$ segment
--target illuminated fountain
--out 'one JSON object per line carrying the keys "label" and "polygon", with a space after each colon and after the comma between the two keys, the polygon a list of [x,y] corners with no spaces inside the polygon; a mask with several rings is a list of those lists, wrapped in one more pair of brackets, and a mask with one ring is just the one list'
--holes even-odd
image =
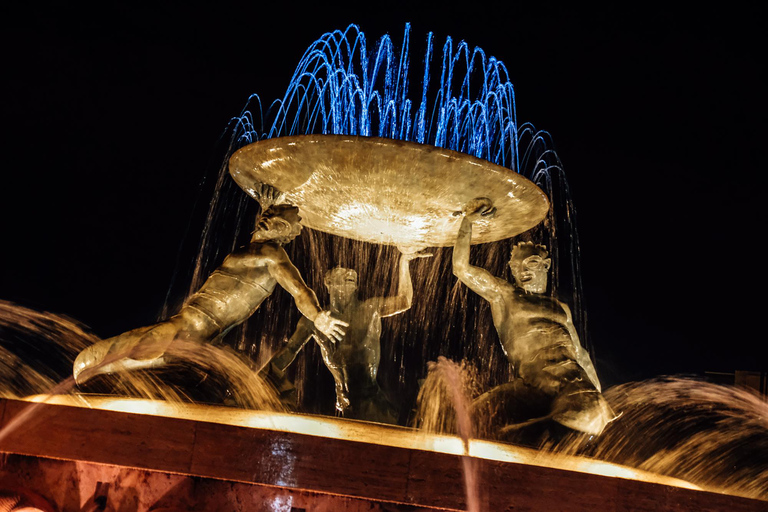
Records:
{"label": "illuminated fountain", "polygon": [[[364,297],[394,296],[396,257],[429,247],[433,258],[413,264],[413,305],[409,310],[381,322],[379,383],[398,405],[400,427],[330,418],[337,399],[317,346],[306,345],[284,377],[296,386],[299,414],[284,412],[257,374],[290,336],[301,317],[290,294],[276,292],[248,319],[209,346],[182,339],[136,361],[168,356],[165,366],[106,376],[79,389],[92,393],[45,395],[42,385],[23,388],[4,402],[0,449],[10,453],[1,469],[20,486],[46,485],[64,495],[77,488],[78,504],[57,501],[60,509],[79,510],[106,500],[136,500],[138,509],[203,510],[407,510],[511,509],[616,510],[759,510],[763,502],[698,490],[695,484],[581,456],[602,453],[589,436],[563,439],[554,449],[571,452],[564,456],[471,437],[465,422],[459,437],[414,431],[416,395],[430,363],[442,356],[480,368],[474,388],[481,391],[510,380],[510,368],[494,331],[489,307],[453,279],[450,258],[466,203],[486,196],[497,210],[494,218],[476,223],[474,257],[495,274],[503,276],[512,243],[523,240],[547,245],[555,272],[547,295],[570,302],[577,336],[587,341],[582,311],[578,246],[568,188],[547,134],[516,122],[514,91],[503,63],[447,38],[438,80],[432,78],[433,37],[428,36],[421,92],[414,100],[410,95],[408,28],[399,54],[387,35],[370,52],[364,37],[355,26],[324,35],[303,55],[284,98],[271,106],[265,128],[259,98],[255,96],[231,125],[230,139],[187,293],[192,297],[224,257],[249,241],[258,204],[241,191],[258,198],[257,184],[268,183],[283,192],[279,200],[298,206],[306,230],[285,249],[311,289],[322,294],[325,271],[337,266],[352,268],[361,276],[360,291]],[[176,360],[195,378],[176,387],[168,385],[168,372]],[[765,489],[749,490],[713,482],[707,490],[738,489],[742,495],[765,499]],[[458,484],[463,468],[475,477],[467,491]],[[442,420],[449,435],[466,417]],[[81,344],[83,338],[76,328],[65,326]],[[55,318],[44,314],[32,326]],[[109,388],[111,396],[92,394]]]}

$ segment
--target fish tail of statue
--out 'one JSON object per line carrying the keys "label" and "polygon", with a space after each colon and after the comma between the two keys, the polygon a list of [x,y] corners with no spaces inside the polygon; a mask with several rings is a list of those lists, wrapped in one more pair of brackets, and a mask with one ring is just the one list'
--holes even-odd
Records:
{"label": "fish tail of statue", "polygon": [[100,341],[83,350],[77,357],[73,365],[73,376],[77,384],[82,384],[96,375],[115,373],[121,371],[155,368],[165,365],[166,361],[164,356],[170,344],[176,338],[177,330],[172,323],[163,323],[155,326],[140,328],[106,340]]}
{"label": "fish tail of statue", "polygon": [[[591,435],[600,435],[608,424],[615,419],[616,415],[602,394],[600,384],[596,377],[591,361],[587,360],[588,365],[581,365],[572,355],[559,360],[550,360],[536,375],[533,380],[538,384],[543,386],[543,390],[551,396],[551,410],[549,417],[556,422],[571,429]],[[557,351],[561,356],[563,352]]]}
{"label": "fish tail of statue", "polygon": [[616,415],[601,393],[597,389],[583,388],[567,390],[556,397],[552,405],[552,412],[550,416],[554,421],[571,429],[591,435],[600,435],[607,425],[616,418]]}
{"label": "fish tail of statue", "polygon": [[96,343],[88,347],[79,353],[73,365],[73,376],[77,384],[82,384],[99,374],[112,373],[118,361],[109,362],[108,357],[114,344],[113,340],[104,340]]}

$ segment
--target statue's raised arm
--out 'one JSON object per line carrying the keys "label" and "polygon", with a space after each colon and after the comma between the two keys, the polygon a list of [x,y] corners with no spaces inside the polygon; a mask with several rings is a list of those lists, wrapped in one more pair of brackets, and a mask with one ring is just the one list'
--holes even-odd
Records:
{"label": "statue's raised arm", "polygon": [[498,278],[485,269],[470,264],[470,251],[472,232],[472,223],[482,218],[490,218],[494,216],[496,211],[490,199],[484,198],[476,198],[465,205],[461,213],[463,217],[460,226],[453,252],[453,273],[459,280],[473,291],[490,302],[494,302],[500,299],[501,288],[509,285],[506,281]]}
{"label": "statue's raised arm", "polygon": [[[469,258],[473,221],[491,217],[496,213],[489,199],[479,198],[469,202],[465,207],[453,255],[453,270],[458,279],[479,295],[490,302],[493,321],[501,344],[514,372],[514,379],[490,390],[475,401],[476,409],[490,414],[497,424],[499,436],[518,435],[526,429],[549,428],[553,423],[590,434],[599,434],[614,415],[600,393],[600,385],[591,360],[581,345],[572,321],[569,308],[555,298],[547,295],[548,275],[551,263],[546,246],[523,241],[512,248],[509,261],[513,282],[496,277],[486,270],[469,264]],[[531,411],[541,415],[532,418]]]}
{"label": "statue's raised arm", "polygon": [[413,287],[410,272],[410,262],[415,259],[424,258],[430,258],[432,254],[424,251],[402,247],[398,247],[400,252],[398,278],[398,291],[396,295],[389,297],[377,297],[368,300],[378,309],[379,316],[383,317],[387,317],[395,315],[410,309],[413,301]]}

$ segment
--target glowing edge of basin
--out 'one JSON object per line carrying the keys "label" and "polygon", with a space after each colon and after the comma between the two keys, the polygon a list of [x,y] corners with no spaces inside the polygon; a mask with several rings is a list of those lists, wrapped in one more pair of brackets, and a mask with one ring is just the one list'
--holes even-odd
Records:
{"label": "glowing edge of basin", "polygon": [[[426,433],[417,429],[313,415],[259,411],[212,405],[183,403],[171,403],[163,401],[122,397],[86,395],[36,395],[18,399],[29,402],[174,418],[298,434],[385,446],[420,450],[453,455],[464,455],[463,443],[459,437]],[[480,459],[529,465],[625,479],[695,490],[703,490],[699,487],[686,481],[607,462],[581,457],[548,453],[518,446],[475,439],[469,441],[469,455]]]}

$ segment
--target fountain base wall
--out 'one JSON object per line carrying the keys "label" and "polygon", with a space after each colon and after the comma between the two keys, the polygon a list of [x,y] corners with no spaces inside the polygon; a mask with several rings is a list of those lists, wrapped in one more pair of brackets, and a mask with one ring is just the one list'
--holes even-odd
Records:
{"label": "fountain base wall", "polygon": [[[436,451],[353,440],[355,428],[365,440],[372,430],[377,438],[418,438],[419,434],[408,429],[326,419],[320,421],[324,429],[320,436],[286,431],[275,422],[275,428],[239,426],[206,420],[204,407],[195,419],[29,402],[5,399],[0,402],[3,427],[10,426],[0,441],[0,452],[6,453],[0,471],[3,484],[27,488],[54,502],[60,511],[81,510],[83,502],[96,499],[98,485],[114,510],[201,510],[220,510],[308,512],[465,510],[461,455]],[[577,511],[764,511],[766,502],[653,482],[607,476],[540,465],[472,457],[479,476],[482,511],[543,510]],[[333,429],[351,429],[352,435],[334,437]],[[123,509],[119,504],[128,499],[137,506]],[[27,417],[15,427],[14,418]]]}
{"label": "fountain base wall", "polygon": [[383,512],[437,512],[445,509],[404,506],[399,504],[278,487],[182,475],[103,464],[16,455],[6,455],[0,467],[0,495],[3,490],[32,491],[53,505],[52,510],[65,511],[98,510],[99,503],[107,503],[105,510],[132,512],[162,512],[216,511],[239,512]]}

